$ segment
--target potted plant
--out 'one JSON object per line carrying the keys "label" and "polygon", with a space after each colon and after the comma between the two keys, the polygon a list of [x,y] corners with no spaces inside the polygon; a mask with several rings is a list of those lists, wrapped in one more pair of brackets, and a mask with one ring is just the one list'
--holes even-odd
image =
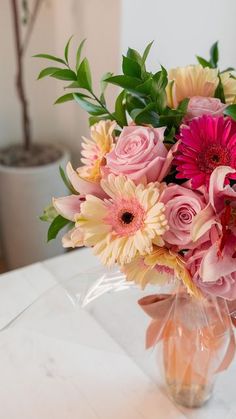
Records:
{"label": "potted plant", "polygon": [[52,191],[59,195],[65,189],[57,176],[58,166],[63,166],[68,159],[68,153],[61,145],[32,143],[31,123],[24,81],[24,58],[27,48],[40,8],[42,0],[35,0],[30,12],[27,0],[22,1],[24,17],[24,22],[27,26],[24,39],[22,35],[20,26],[21,22],[21,12],[17,0],[11,0],[12,24],[14,32],[16,67],[16,89],[20,105],[22,124],[22,144],[14,144],[0,149],[0,194],[1,198],[0,213],[0,227],[2,243],[2,251],[8,267],[11,269],[53,256],[61,252],[59,246],[54,244],[47,245],[44,238],[46,226],[39,222],[38,217],[50,199]]}

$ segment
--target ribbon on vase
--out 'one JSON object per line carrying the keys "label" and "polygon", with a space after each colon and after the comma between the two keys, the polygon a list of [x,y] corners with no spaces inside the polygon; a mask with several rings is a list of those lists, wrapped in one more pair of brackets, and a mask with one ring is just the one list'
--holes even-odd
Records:
{"label": "ribbon on vase", "polygon": [[[185,293],[177,294],[163,294],[151,295],[144,297],[137,302],[143,310],[152,320],[147,329],[146,334],[146,349],[149,349],[162,340],[166,340],[176,335],[180,330],[184,330],[185,338],[194,339],[194,325],[192,329],[185,325],[184,314],[184,305],[189,298]],[[211,344],[211,351],[217,350],[220,340],[228,331],[229,335],[229,341],[224,356],[219,365],[215,370],[215,374],[227,369],[231,363],[235,355],[236,345],[232,324],[236,327],[236,300],[225,303],[225,309],[220,312],[220,307],[212,307],[216,314],[213,322],[212,309],[210,321],[206,326],[201,328],[201,337],[204,341],[204,332],[206,336],[205,341],[206,347]],[[182,313],[183,318],[179,317],[178,313]],[[176,300],[178,308],[176,310]],[[218,301],[216,298],[216,305]]]}

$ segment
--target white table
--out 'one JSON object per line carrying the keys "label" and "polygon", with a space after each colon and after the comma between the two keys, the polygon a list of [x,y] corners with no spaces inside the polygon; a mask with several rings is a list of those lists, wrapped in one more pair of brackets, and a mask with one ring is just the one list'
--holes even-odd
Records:
{"label": "white table", "polygon": [[158,384],[158,369],[153,352],[146,352],[144,348],[144,337],[148,319],[134,302],[141,295],[136,295],[137,291],[106,294],[85,309],[81,309],[64,289],[70,289],[70,278],[77,275],[79,282],[80,272],[98,264],[89,250],[82,249],[56,258],[5,274],[0,275],[0,357],[0,419],[181,419],[185,418],[198,419],[236,419],[236,390],[235,386],[236,368],[235,362],[228,371],[219,376],[216,386],[214,397],[209,404],[198,410],[188,410],[173,405]]}

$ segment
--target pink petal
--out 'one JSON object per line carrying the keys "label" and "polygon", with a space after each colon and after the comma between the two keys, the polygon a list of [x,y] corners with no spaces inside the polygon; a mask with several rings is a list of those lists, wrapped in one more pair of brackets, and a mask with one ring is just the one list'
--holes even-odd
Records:
{"label": "pink petal", "polygon": [[218,254],[219,247],[217,242],[213,244],[205,254],[203,258],[200,266],[199,273],[201,277],[203,282],[216,282],[219,278],[224,277],[231,274],[236,271],[236,259],[232,256],[235,250],[236,242],[236,236],[231,235],[226,244],[222,255]]}
{"label": "pink petal", "polygon": [[192,225],[191,237],[194,242],[196,241],[210,230],[212,226],[216,224],[215,213],[211,205],[209,203],[204,209],[197,214],[194,218]]}
{"label": "pink petal", "polygon": [[87,194],[91,194],[101,198],[103,198],[107,196],[103,190],[100,185],[100,183],[91,182],[86,180],[79,176],[79,175],[73,168],[70,162],[67,165],[66,169],[67,175],[71,183],[75,190],[82,194],[86,195]]}
{"label": "pink petal", "polygon": [[84,199],[84,196],[82,200],[81,196],[75,195],[71,195],[69,196],[57,198],[53,198],[53,205],[57,212],[65,218],[72,221],[75,221],[75,216],[80,213],[80,207],[81,203]]}
{"label": "pink petal", "polygon": [[236,201],[236,192],[229,186],[224,187],[225,183],[225,179],[228,174],[231,173],[231,174],[236,172],[235,169],[232,168],[228,166],[218,166],[212,173],[210,178],[209,189],[209,201],[215,210],[218,211],[223,209],[225,204],[222,195],[226,195],[225,196],[234,198]]}
{"label": "pink petal", "polygon": [[73,168],[70,162],[69,161],[66,167],[66,172],[70,182],[75,190],[80,193],[79,187],[80,187],[79,181],[79,177],[75,170]]}
{"label": "pink petal", "polygon": [[160,182],[167,176],[170,170],[174,157],[174,153],[176,153],[178,149],[179,145],[180,142],[177,142],[168,152],[167,157],[166,155],[165,161],[162,167],[161,171],[157,180]]}

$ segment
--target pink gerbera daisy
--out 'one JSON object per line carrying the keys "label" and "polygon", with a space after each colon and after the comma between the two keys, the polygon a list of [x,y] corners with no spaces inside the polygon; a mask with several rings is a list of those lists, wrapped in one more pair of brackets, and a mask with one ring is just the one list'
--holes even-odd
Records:
{"label": "pink gerbera daisy", "polygon": [[95,255],[98,255],[103,263],[110,266],[117,262],[121,265],[128,263],[138,255],[146,255],[151,253],[153,249],[153,245],[163,246],[164,244],[162,237],[168,228],[167,221],[165,215],[165,206],[160,200],[164,185],[157,183],[149,183],[146,187],[142,184],[136,186],[132,180],[121,175],[117,176],[111,174],[100,182],[109,199],[102,200],[92,195],[86,195],[86,201],[82,203],[80,213],[77,217],[76,222],[76,226],[82,234],[84,245],[89,247],[93,247]]}
{"label": "pink gerbera daisy", "polygon": [[[236,124],[231,118],[215,117],[205,115],[191,121],[188,126],[183,125],[180,131],[180,143],[175,160],[178,173],[176,177],[182,179],[191,179],[191,184],[193,188],[197,188],[204,184],[208,186],[211,173],[219,166],[229,166],[236,169]],[[228,175],[232,179],[236,179],[236,173]]]}

